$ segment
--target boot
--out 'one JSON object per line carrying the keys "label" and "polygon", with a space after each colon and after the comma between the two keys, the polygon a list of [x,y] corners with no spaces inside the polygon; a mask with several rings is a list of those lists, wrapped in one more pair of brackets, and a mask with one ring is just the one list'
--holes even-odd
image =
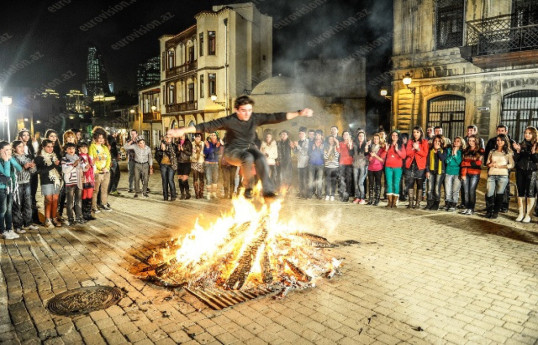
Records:
{"label": "boot", "polygon": [[190,199],[191,197],[189,184],[188,180],[186,180],[184,181],[185,195],[185,199]]}
{"label": "boot", "polygon": [[379,204],[381,191],[381,186],[375,186],[375,197],[373,205],[376,206]]}
{"label": "boot", "polygon": [[427,205],[425,206],[424,210],[431,210],[433,207],[434,201],[432,199],[428,199],[427,201]]}
{"label": "boot", "polygon": [[391,208],[392,208],[392,204],[393,196],[392,194],[388,194],[387,197],[388,201],[386,206],[384,207]]}
{"label": "boot", "polygon": [[374,203],[374,188],[373,184],[369,184],[369,199],[367,204],[369,205],[373,205]]}
{"label": "boot", "polygon": [[502,207],[503,201],[503,194],[499,195],[497,195],[494,200],[494,203],[493,210],[491,218],[494,219],[498,218],[498,215]]}
{"label": "boot", "polygon": [[395,194],[397,195],[393,195],[392,198],[392,208],[397,208],[397,204],[399,199],[399,195]]}
{"label": "boot", "polygon": [[518,204],[518,208],[519,214],[517,218],[516,217],[516,222],[521,222],[525,217],[525,198],[523,197],[519,197],[517,198]]}
{"label": "boot", "polygon": [[180,195],[181,193],[180,200],[184,200],[185,198],[185,190],[184,181],[180,180],[178,182],[180,190]]}
{"label": "boot", "polygon": [[415,209],[419,209],[421,205],[422,197],[423,190],[422,189],[418,189],[417,192],[415,202]]}
{"label": "boot", "polygon": [[409,189],[408,192],[408,197],[409,203],[407,207],[407,208],[411,209],[414,208],[413,201],[414,203],[414,191],[413,189]]}
{"label": "boot", "polygon": [[527,198],[526,207],[527,205],[526,214],[523,220],[521,221],[524,223],[529,223],[531,220],[531,212],[532,214],[534,204],[536,199],[534,198]]}
{"label": "boot", "polygon": [[497,207],[497,212],[498,214],[499,206],[501,205],[496,205],[495,202],[497,201],[495,196],[489,196],[491,197],[486,196],[486,212],[485,217],[488,218],[492,218],[494,213],[495,207]]}
{"label": "boot", "polygon": [[435,211],[439,210],[440,201],[434,201],[432,207],[429,209]]}

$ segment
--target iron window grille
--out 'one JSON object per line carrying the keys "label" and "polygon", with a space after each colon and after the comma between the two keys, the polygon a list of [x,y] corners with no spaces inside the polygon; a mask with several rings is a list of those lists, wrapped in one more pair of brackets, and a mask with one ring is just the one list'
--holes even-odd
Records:
{"label": "iron window grille", "polygon": [[450,95],[444,95],[432,99],[428,101],[427,127],[433,127],[438,126],[442,127],[444,136],[448,138],[452,139],[456,136],[463,136],[465,128],[465,98],[460,96]]}
{"label": "iron window grille", "polygon": [[501,117],[501,123],[505,124],[508,128],[508,132],[511,138],[519,142],[523,139],[524,131],[526,127],[531,126],[538,127],[538,91],[532,90],[526,90],[522,91],[518,91],[505,95],[503,99]]}
{"label": "iron window grille", "polygon": [[437,49],[445,49],[455,47],[459,47],[463,45],[464,9],[464,0],[438,0],[437,3],[436,30],[436,43]]}

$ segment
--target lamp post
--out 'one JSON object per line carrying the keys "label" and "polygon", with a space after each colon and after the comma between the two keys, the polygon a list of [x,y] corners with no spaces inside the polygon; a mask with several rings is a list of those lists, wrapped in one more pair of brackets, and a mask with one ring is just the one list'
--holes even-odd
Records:
{"label": "lamp post", "polygon": [[10,131],[9,112],[9,107],[12,103],[12,98],[10,97],[9,97],[6,96],[2,97],[2,103],[5,107],[6,105],[6,112],[7,130],[8,142],[11,142],[10,137]]}
{"label": "lamp post", "polygon": [[388,99],[390,103],[389,125],[389,129],[391,130],[393,129],[392,126],[393,123],[392,118],[393,114],[392,101],[392,96],[388,95],[388,91],[387,88],[383,87],[380,90],[380,96],[384,97],[387,101]]}
{"label": "lamp post", "polygon": [[153,127],[153,121],[155,118],[155,112],[157,108],[155,105],[153,105],[151,106],[152,114],[152,118],[150,122],[150,134],[151,138],[150,145],[153,145],[154,140]]}
{"label": "lamp post", "polygon": [[409,72],[407,72],[402,80],[403,83],[406,87],[413,95],[413,97],[411,107],[411,128],[415,127],[414,107],[416,90],[416,87],[409,87],[412,82],[412,78]]}

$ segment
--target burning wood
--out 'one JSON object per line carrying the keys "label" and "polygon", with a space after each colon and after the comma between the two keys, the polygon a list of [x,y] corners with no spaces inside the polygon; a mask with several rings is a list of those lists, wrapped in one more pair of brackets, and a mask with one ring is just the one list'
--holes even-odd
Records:
{"label": "burning wood", "polygon": [[279,216],[281,200],[274,201],[271,205],[263,204],[259,210],[250,200],[241,197],[233,200],[235,212],[221,217],[207,229],[196,224],[192,232],[184,237],[170,242],[148,261],[152,268],[143,270],[147,279],[171,287],[183,287],[212,308],[220,309],[264,295],[279,292],[279,298],[283,298],[290,290],[314,287],[317,279],[321,277],[332,278],[336,273],[341,262],[327,255],[323,250],[336,246],[324,238],[301,230],[301,223],[291,220],[283,221]]}

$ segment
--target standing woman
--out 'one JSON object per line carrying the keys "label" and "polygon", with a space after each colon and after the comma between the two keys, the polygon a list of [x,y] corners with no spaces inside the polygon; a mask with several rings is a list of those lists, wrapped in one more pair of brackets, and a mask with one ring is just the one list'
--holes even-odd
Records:
{"label": "standing woman", "polygon": [[61,227],[61,222],[56,219],[57,213],[58,199],[62,181],[61,174],[60,176],[61,168],[60,161],[54,152],[54,143],[48,139],[42,140],[42,148],[38,156],[36,157],[35,162],[40,179],[42,193],[45,198],[45,226],[49,228],[57,227]]}
{"label": "standing woman", "polygon": [[386,147],[388,147],[386,155],[385,166],[386,186],[388,202],[386,207],[392,208],[396,208],[400,192],[400,182],[402,174],[402,170],[403,162],[407,155],[406,150],[399,132],[398,130],[393,130],[389,136],[390,144]]}
{"label": "standing woman", "polygon": [[428,182],[428,190],[427,197],[428,195],[426,210],[438,210],[441,198],[441,187],[444,181],[446,165],[446,159],[445,140],[442,135],[434,135],[432,142],[432,146],[427,157],[426,174],[426,178]]}
{"label": "standing woman", "polygon": [[97,206],[97,197],[101,191],[101,208],[107,211],[111,211],[111,208],[107,204],[108,190],[108,186],[110,182],[110,174],[111,156],[106,140],[107,135],[105,130],[101,127],[97,126],[92,130],[92,138],[93,140],[89,148],[89,154],[93,160],[95,167],[95,185],[92,197],[92,210],[96,213],[100,212]]}
{"label": "standing woman", "polygon": [[485,217],[494,219],[498,217],[498,213],[502,205],[504,196],[505,190],[509,182],[510,169],[514,167],[514,163],[512,151],[510,148],[510,141],[506,135],[502,134],[497,136],[496,141],[495,150],[490,151],[488,157],[486,164],[488,168],[487,189],[486,199],[489,199],[487,203],[488,207]]}
{"label": "standing woman", "polygon": [[10,144],[5,141],[1,141],[0,144],[0,231],[4,239],[15,239],[21,237],[13,231],[12,216],[13,195],[16,184],[16,171],[20,172],[22,168],[12,155],[12,150]]}
{"label": "standing woman", "polygon": [[373,137],[372,142],[368,149],[369,155],[368,175],[369,197],[368,205],[378,206],[380,198],[381,188],[382,173],[386,156],[386,152],[384,146],[381,142],[380,134],[376,133]]}
{"label": "standing woman", "polygon": [[464,188],[465,198],[465,210],[460,213],[462,214],[469,215],[473,215],[476,201],[476,189],[480,179],[481,167],[483,159],[484,149],[480,146],[479,141],[476,135],[472,135],[468,137],[468,146],[463,153],[463,160],[461,164],[461,175]]}
{"label": "standing woman", "polygon": [[193,182],[195,193],[195,198],[198,199],[203,198],[203,193],[205,180],[204,161],[204,149],[205,145],[202,139],[202,133],[194,133],[194,141],[192,144],[191,167],[193,174]]}
{"label": "standing woman", "polygon": [[182,134],[177,142],[178,154],[177,158],[178,162],[178,180],[181,194],[180,198],[181,200],[190,199],[191,196],[189,188],[188,179],[191,169],[191,165],[192,145],[191,141],[187,138],[185,134]]}
{"label": "standing woman", "polygon": [[177,169],[177,149],[176,145],[172,141],[171,135],[165,135],[164,140],[161,141],[160,152],[160,167],[162,183],[163,195],[164,200],[168,200],[168,196],[170,195],[170,201],[175,201],[177,198],[177,194],[174,177]]}
{"label": "standing woman", "polygon": [[360,130],[357,135],[357,139],[354,145],[353,162],[353,175],[355,186],[355,198],[353,203],[358,204],[366,204],[365,184],[364,183],[367,175],[368,161],[367,154],[368,156],[368,146],[366,140],[366,136],[364,131]]}
{"label": "standing woman", "polygon": [[462,158],[462,152],[466,147],[465,140],[459,136],[453,139],[452,147],[447,148],[445,181],[444,183],[445,187],[445,210],[450,212],[454,211],[458,202],[459,193],[461,188],[460,174]]}
{"label": "standing woman", "polygon": [[535,195],[535,189],[537,184],[538,158],[538,147],[537,128],[530,126],[525,129],[524,136],[524,140],[519,144],[514,144],[515,155],[514,156],[516,167],[516,181],[518,192],[518,208],[519,214],[515,221],[521,221],[526,223],[530,222],[532,210],[536,200]]}
{"label": "standing woman", "polygon": [[276,187],[277,183],[277,176],[276,161],[278,158],[278,146],[276,142],[273,138],[272,131],[269,129],[265,131],[264,139],[261,144],[260,151],[265,155],[269,171],[269,177],[273,182]]}
{"label": "standing woman", "polygon": [[53,151],[54,151],[59,160],[62,155],[62,151],[59,139],[58,140],[58,135],[56,131],[52,129],[48,129],[45,133],[45,138],[49,140],[53,143],[54,147]]}
{"label": "standing woman", "polygon": [[[413,129],[411,137],[407,143],[406,152],[406,179],[408,184],[407,186],[409,202],[408,208],[419,208],[422,198],[422,190],[425,178],[426,160],[429,148],[428,141],[424,137],[424,133],[421,127],[418,126]],[[413,205],[413,198],[415,197],[414,188],[415,182],[417,187],[415,203]]]}
{"label": "standing woman", "polygon": [[339,191],[340,197],[342,202],[349,202],[349,196],[352,195],[353,187],[353,166],[354,144],[349,132],[350,131],[344,131],[342,134],[343,140],[339,144],[339,152],[340,156],[339,160],[340,168],[339,167],[340,175],[340,184]]}
{"label": "standing woman", "polygon": [[339,159],[339,149],[337,139],[333,136],[329,136],[328,141],[324,149],[324,158],[325,174],[326,196],[325,200],[334,201],[334,196],[336,189],[338,179]]}
{"label": "standing woman", "polygon": [[221,144],[216,131],[212,133],[211,132],[208,139],[205,143],[204,151],[205,161],[205,172],[207,183],[207,199],[210,200],[212,196],[214,200],[217,199],[217,191],[219,164],[219,159]]}
{"label": "standing woman", "polygon": [[[38,143],[36,148],[28,130],[29,129],[22,129],[18,134],[18,140],[22,141],[24,145],[24,154],[28,156],[33,162],[35,158],[40,146],[40,142]],[[37,170],[31,173],[30,179],[30,183],[32,207],[32,221],[34,224],[41,225],[37,209],[37,203],[36,196],[38,185],[38,177]],[[37,137],[39,132],[37,132],[36,135]]]}

